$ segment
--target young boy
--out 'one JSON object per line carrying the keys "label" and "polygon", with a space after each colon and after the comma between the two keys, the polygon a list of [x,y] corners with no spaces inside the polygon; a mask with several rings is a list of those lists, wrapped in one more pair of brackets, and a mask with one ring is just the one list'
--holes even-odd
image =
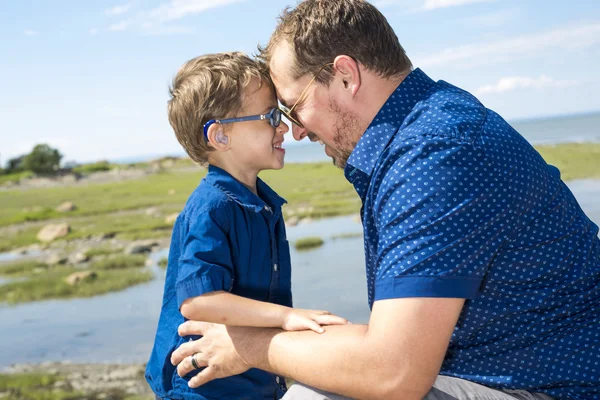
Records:
{"label": "young boy", "polygon": [[292,309],[290,256],[281,209],[285,201],[256,176],[264,169],[282,169],[285,152],[281,147],[289,127],[282,122],[272,84],[263,66],[241,53],[225,53],[203,56],[190,60],[181,68],[174,79],[168,109],[169,119],[179,142],[194,161],[209,165],[208,173],[189,198],[173,229],[162,307],[153,350],[146,371],[146,378],[158,398],[179,399],[232,399],[271,400],[281,398],[286,390],[284,379],[254,368],[243,374],[210,382],[196,389],[189,388],[187,383],[194,374],[181,378],[170,361],[170,355],[177,347],[189,339],[178,336],[177,327],[187,319],[198,320],[239,326],[278,327],[288,330],[310,329],[320,333],[322,324],[345,324],[346,320],[323,311],[301,310]]}

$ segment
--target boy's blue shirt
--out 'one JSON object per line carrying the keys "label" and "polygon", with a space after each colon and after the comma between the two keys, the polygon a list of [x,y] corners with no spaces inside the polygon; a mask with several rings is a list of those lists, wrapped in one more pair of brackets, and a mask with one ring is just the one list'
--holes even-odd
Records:
{"label": "boy's blue shirt", "polygon": [[146,378],[152,388],[159,397],[174,399],[226,399],[271,400],[281,398],[285,390],[284,378],[256,369],[252,369],[243,374],[210,382],[196,389],[189,388],[187,384],[193,373],[184,378],[178,376],[175,368],[170,362],[171,352],[191,338],[181,338],[177,333],[178,326],[185,321],[179,310],[184,300],[211,292],[224,290],[247,298],[292,307],[291,284],[291,266],[289,250],[281,208],[285,201],[261,180],[257,181],[258,197],[224,170],[214,166],[209,166],[208,173],[189,198],[173,229],[161,312],[154,345],[146,370]]}

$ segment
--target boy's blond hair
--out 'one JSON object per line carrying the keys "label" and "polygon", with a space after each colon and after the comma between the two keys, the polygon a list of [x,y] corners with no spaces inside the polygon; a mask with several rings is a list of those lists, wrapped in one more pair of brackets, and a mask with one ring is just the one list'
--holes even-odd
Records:
{"label": "boy's blond hair", "polygon": [[192,160],[201,164],[207,163],[208,155],[213,149],[207,142],[204,136],[203,129],[204,124],[212,119],[221,119],[234,116],[243,110],[245,90],[253,79],[257,79],[260,86],[264,82],[273,87],[264,63],[252,59],[245,54],[240,52],[223,53],[203,55],[188,61],[180,69],[174,78],[170,91],[171,98],[168,103],[168,118],[178,140]]}

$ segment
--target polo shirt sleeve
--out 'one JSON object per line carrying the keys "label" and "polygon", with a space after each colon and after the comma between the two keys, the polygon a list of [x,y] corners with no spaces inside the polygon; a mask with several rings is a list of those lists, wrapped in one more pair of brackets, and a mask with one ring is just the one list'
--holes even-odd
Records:
{"label": "polo shirt sleeve", "polygon": [[509,200],[503,196],[505,192],[503,175],[511,171],[497,171],[482,151],[475,146],[453,139],[429,139],[421,137],[403,143],[390,151],[383,164],[380,189],[374,202],[375,232],[367,232],[368,236],[377,235],[377,266],[375,270],[375,286],[374,301],[393,298],[420,297],[475,298],[491,261],[502,243],[505,230],[511,219]]}
{"label": "polo shirt sleeve", "polygon": [[230,244],[223,226],[224,218],[217,208],[205,212],[201,212],[191,216],[187,224],[188,228],[186,233],[182,235],[183,239],[181,256],[179,260],[176,287],[177,302],[179,308],[186,299],[196,297],[213,291],[230,291],[233,285],[233,265]]}

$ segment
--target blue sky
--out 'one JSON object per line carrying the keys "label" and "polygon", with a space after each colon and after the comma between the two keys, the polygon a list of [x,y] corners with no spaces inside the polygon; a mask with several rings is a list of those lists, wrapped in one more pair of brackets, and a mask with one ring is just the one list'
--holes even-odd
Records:
{"label": "blue sky", "polygon": [[[66,160],[89,161],[155,154],[180,154],[181,150],[167,121],[166,105],[170,80],[184,61],[203,53],[238,50],[254,53],[257,43],[267,42],[281,8],[295,4],[294,0],[136,0],[129,1],[31,0],[0,0],[0,159],[3,165],[8,158],[29,152],[34,144],[44,142],[60,149]],[[600,111],[600,2],[595,0],[379,0],[374,2],[387,17],[416,67],[420,67],[434,79],[442,79],[477,94],[484,104],[510,120]]]}

